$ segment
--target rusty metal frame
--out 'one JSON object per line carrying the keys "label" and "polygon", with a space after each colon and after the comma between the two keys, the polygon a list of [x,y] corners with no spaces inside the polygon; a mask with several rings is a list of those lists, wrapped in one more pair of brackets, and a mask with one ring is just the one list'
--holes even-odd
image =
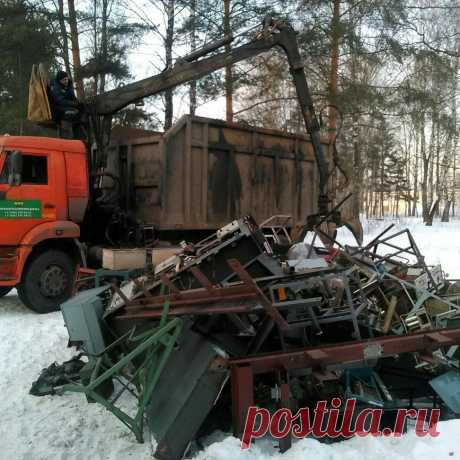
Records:
{"label": "rusty metal frame", "polygon": [[[265,311],[282,330],[287,330],[289,325],[280,313],[262,291],[237,259],[231,259],[227,261],[232,270],[240,278],[241,283],[221,287],[215,286],[211,282],[198,267],[192,267],[190,271],[203,288],[182,291],[165,275],[160,279],[170,290],[171,294],[139,298],[132,300],[127,299],[119,289],[114,288],[123,298],[125,305],[123,312],[117,316],[121,319],[153,319],[162,317],[165,302],[169,303],[168,316],[216,314],[248,313],[258,308]],[[262,307],[257,307],[258,302]]]}
{"label": "rusty metal frame", "polygon": [[[427,274],[433,290],[437,293],[438,288],[426,263],[409,229],[405,229],[392,234],[388,236],[383,237],[395,224],[391,224],[375,238],[365,246],[350,252],[347,254],[353,257],[359,254],[369,258],[371,264],[379,265],[387,261],[396,265],[407,265],[408,260],[402,263],[394,258],[400,258],[404,255],[415,257],[417,261],[416,265],[420,268]],[[402,247],[390,241],[402,235],[406,235],[410,246]],[[378,254],[379,247],[391,248],[394,251],[384,255]],[[365,263],[365,261],[360,262]]]}
{"label": "rusty metal frame", "polygon": [[370,359],[388,357],[411,352],[430,352],[445,346],[460,345],[460,328],[428,331],[400,336],[388,336],[365,340],[286,351],[248,356],[241,358],[230,359],[232,394],[232,408],[234,435],[240,437],[243,432],[248,408],[254,405],[254,377],[258,374],[286,372],[293,369],[327,370],[327,366],[349,364],[355,362],[365,362]]}

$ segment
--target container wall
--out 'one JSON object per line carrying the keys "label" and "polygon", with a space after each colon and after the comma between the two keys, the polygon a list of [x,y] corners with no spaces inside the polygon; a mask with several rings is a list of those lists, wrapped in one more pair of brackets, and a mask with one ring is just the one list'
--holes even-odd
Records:
{"label": "container wall", "polygon": [[126,140],[119,140],[116,144],[112,145],[109,152],[107,169],[120,178],[122,202],[127,209],[133,209],[137,218],[144,223],[158,225],[160,220],[160,196],[161,178],[163,167],[162,158],[163,146],[163,134]]}
{"label": "container wall", "polygon": [[251,214],[259,223],[275,214],[288,214],[294,216],[294,224],[303,224],[307,215],[315,211],[317,195],[317,173],[312,148],[306,137],[289,135],[277,131],[260,129],[203,118],[185,116],[164,135],[132,140],[125,147],[131,156],[134,181],[134,204],[138,218],[145,222],[155,224],[160,230],[193,230],[216,229],[241,216]]}
{"label": "container wall", "polygon": [[258,223],[275,214],[288,214],[293,216],[296,223],[304,223],[306,215],[313,212],[316,202],[317,176],[312,149],[306,138],[287,135],[276,131],[257,129],[196,117],[186,117],[165,138],[165,172],[163,176],[162,203],[162,229],[180,228],[195,229],[218,228],[241,215],[252,214]]}

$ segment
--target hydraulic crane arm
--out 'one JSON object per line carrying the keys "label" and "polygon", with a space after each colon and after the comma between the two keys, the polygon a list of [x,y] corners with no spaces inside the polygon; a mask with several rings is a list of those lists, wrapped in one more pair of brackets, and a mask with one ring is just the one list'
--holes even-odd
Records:
{"label": "hydraulic crane arm", "polygon": [[199,60],[197,59],[231,41],[231,37],[221,40],[213,45],[207,46],[203,49],[181,59],[172,67],[157,75],[132,83],[97,96],[94,102],[95,112],[99,115],[110,115],[132,103],[190,81],[198,79],[217,70],[265,52],[276,46],[293,41],[296,47],[297,43],[294,29],[287,27],[280,28],[276,22],[266,25],[264,29],[253,41],[227,51],[223,52]]}
{"label": "hydraulic crane arm", "polygon": [[260,54],[278,46],[286,53],[302,113],[307,131],[310,135],[319,172],[319,214],[327,213],[328,204],[327,191],[327,183],[329,174],[327,161],[321,144],[319,127],[301,60],[295,31],[289,24],[266,20],[264,29],[253,41],[235,48],[198,60],[197,59],[229,42],[230,38],[224,39],[180,60],[171,68],[158,75],[144,79],[110,91],[96,97],[93,108],[94,112],[98,115],[109,116],[128,105],[141,99],[175,87],[179,85],[202,77],[214,71]]}
{"label": "hydraulic crane arm", "polygon": [[290,25],[283,23],[278,26],[280,30],[280,40],[279,44],[286,53],[292,78],[297,92],[297,96],[307,132],[310,136],[319,173],[318,215],[326,215],[328,212],[329,197],[328,199],[327,188],[329,176],[329,168],[320,137],[320,125],[315,113],[313,102],[304,70],[304,66],[300,56],[296,33]]}

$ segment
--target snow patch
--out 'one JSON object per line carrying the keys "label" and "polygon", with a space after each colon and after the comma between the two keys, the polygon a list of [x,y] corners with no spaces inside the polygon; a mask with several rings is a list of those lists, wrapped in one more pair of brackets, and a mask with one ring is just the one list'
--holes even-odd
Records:
{"label": "snow patch", "polygon": [[349,440],[331,444],[322,443],[314,439],[303,439],[294,442],[292,448],[283,454],[279,453],[276,443],[268,439],[263,439],[253,444],[249,450],[241,451],[239,438],[228,437],[221,441],[213,443],[195,457],[195,460],[294,460],[304,459],[325,460],[354,460],[358,459],[387,460],[428,460],[455,459],[460,457],[460,448],[458,442],[460,431],[460,420],[452,420],[445,422],[440,422],[438,429],[440,435],[434,438],[430,437],[419,438],[413,431],[399,438],[391,438],[367,436],[363,438],[355,437]]}

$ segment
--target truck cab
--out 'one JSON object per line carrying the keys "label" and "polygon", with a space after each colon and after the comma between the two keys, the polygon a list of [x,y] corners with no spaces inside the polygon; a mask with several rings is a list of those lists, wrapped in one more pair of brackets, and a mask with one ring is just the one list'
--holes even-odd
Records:
{"label": "truck cab", "polygon": [[52,311],[70,295],[76,265],[79,261],[78,239],[80,235],[80,224],[83,220],[88,203],[88,171],[85,145],[80,141],[56,139],[40,137],[12,136],[0,136],[0,296],[5,294],[15,286],[21,299],[29,308],[41,313]]}

